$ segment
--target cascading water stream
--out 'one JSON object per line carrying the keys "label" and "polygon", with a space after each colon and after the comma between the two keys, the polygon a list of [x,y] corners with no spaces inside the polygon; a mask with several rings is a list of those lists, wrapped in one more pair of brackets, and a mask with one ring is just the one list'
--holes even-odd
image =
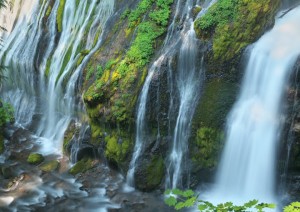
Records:
{"label": "cascading water stream", "polygon": [[300,6],[289,12],[281,18],[277,19],[274,28],[253,45],[251,51],[240,95],[237,102],[233,108],[228,119],[227,126],[227,134],[226,145],[222,156],[218,174],[216,187],[213,191],[209,198],[222,202],[227,201],[244,202],[253,199],[259,199],[259,201],[265,201],[272,202],[276,201],[275,192],[275,171],[276,151],[280,134],[280,119],[282,98],[287,81],[294,64],[300,53]]}
{"label": "cascading water stream", "polygon": [[167,187],[176,188],[180,184],[182,184],[181,180],[183,163],[184,157],[188,149],[188,144],[187,142],[189,138],[190,130],[191,123],[198,99],[197,91],[199,91],[201,83],[201,73],[198,72],[198,68],[196,66],[197,49],[195,48],[197,41],[194,29],[193,28],[193,23],[189,23],[191,24],[191,29],[187,33],[183,40],[179,55],[178,76],[176,76],[176,86],[178,90],[180,99],[180,103],[179,110],[174,131],[173,140],[173,144],[170,156],[169,157]]}
{"label": "cascading water stream", "polygon": [[159,58],[155,61],[149,70],[147,77],[144,84],[140,95],[139,100],[137,111],[136,124],[136,134],[135,145],[133,155],[129,167],[126,178],[126,182],[130,187],[134,187],[134,175],[136,167],[136,163],[138,159],[143,151],[145,139],[147,136],[145,128],[146,124],[146,119],[145,121],[146,113],[146,108],[148,97],[149,90],[152,78],[154,74],[160,67],[162,62],[167,56],[174,47],[177,44],[178,40],[173,43],[173,45],[170,45],[173,40],[178,36],[178,31],[175,30],[175,22],[177,17],[178,19],[180,9],[181,1],[179,0],[176,3],[176,10],[172,21],[169,28],[168,27],[168,32]]}
{"label": "cascading water stream", "polygon": [[[174,56],[174,52],[177,52],[178,45],[181,45],[179,55],[178,76],[176,76],[176,85],[173,85],[174,78],[171,76],[168,81],[171,93],[175,86],[180,94],[180,107],[176,124],[176,129],[174,130],[170,128],[175,124],[169,122],[170,135],[173,134],[173,146],[171,155],[169,161],[167,183],[166,181],[167,187],[176,187],[181,174],[181,160],[187,148],[187,141],[189,137],[190,125],[199,96],[195,95],[200,88],[201,82],[201,73],[202,67],[196,67],[197,47],[197,42],[193,26],[193,21],[190,15],[192,9],[194,5],[194,1],[184,1],[178,0],[176,3],[176,8],[173,19],[168,29],[168,32],[162,49],[160,55],[150,68],[141,93],[139,98],[139,102],[137,110],[136,127],[136,136],[134,152],[127,175],[127,184],[132,187],[134,187],[134,176],[137,161],[144,150],[145,142],[147,137],[146,126],[147,122],[146,118],[148,95],[152,77],[160,70],[162,62],[167,59],[169,60],[168,72],[173,76],[173,71],[170,63]],[[169,116],[172,116],[176,106],[173,102],[173,96],[171,96],[170,101]],[[199,15],[204,14],[208,7],[212,5],[214,1],[205,1],[203,8]],[[181,23],[184,28],[180,31],[178,30],[177,22]],[[158,134],[156,138],[160,138]]]}
{"label": "cascading water stream", "polygon": [[[81,72],[88,60],[100,46],[102,42],[102,32],[106,22],[113,12],[114,6],[114,1],[108,0],[96,1],[80,1],[77,5],[75,0],[66,0],[63,10],[62,25],[61,33],[57,33],[57,14],[62,1],[55,1],[46,23],[44,19],[46,11],[48,8],[49,1],[43,1],[41,5],[37,2],[30,4],[35,5],[32,13],[27,11],[26,16],[22,17],[24,12],[22,7],[20,10],[16,25],[6,40],[3,50],[3,54],[4,65],[11,66],[14,71],[9,72],[11,83],[7,85],[3,94],[4,99],[12,103],[16,111],[16,116],[17,122],[25,126],[32,124],[32,119],[35,114],[40,113],[41,117],[39,123],[39,128],[35,129],[40,141],[44,147],[42,150],[46,153],[60,153],[62,149],[62,140],[64,132],[72,119],[80,119],[77,114],[82,112],[84,108],[74,106],[80,98],[76,93],[77,89],[77,82]],[[42,58],[39,66],[35,65],[39,62],[34,61],[35,55]],[[43,24],[46,24],[47,31],[46,36],[43,30]],[[40,45],[42,39],[49,41]],[[23,7],[24,1],[20,1],[21,6]]]}
{"label": "cascading water stream", "polygon": [[[1,98],[9,102],[14,106],[17,125],[32,130],[35,135],[30,137],[31,143],[40,144],[42,148],[36,151],[43,152],[45,156],[57,159],[56,154],[62,151],[63,135],[68,125],[72,120],[80,128],[78,139],[83,141],[88,127],[85,122],[80,116],[84,111],[78,92],[81,73],[90,58],[101,45],[105,24],[114,11],[114,0],[98,0],[84,1],[66,0],[62,18],[62,30],[58,33],[57,18],[62,1],[58,0],[52,1],[39,1],[15,0],[12,12],[6,10],[0,18],[2,26],[6,27],[8,31],[4,33],[4,45],[0,54],[2,64],[8,66],[7,77],[1,92]],[[56,172],[40,176],[39,171],[28,174],[27,164],[23,167],[21,163],[16,172],[26,174],[26,184],[19,190],[6,190],[0,189],[0,207],[12,211],[30,211],[34,208],[44,207],[49,204],[52,200],[66,197],[73,203],[70,205],[58,202],[55,206],[58,210],[71,210],[75,208],[81,211],[106,211],[106,207],[114,207],[105,196],[105,190],[102,184],[88,192],[80,190],[81,184],[76,182],[74,177]],[[77,151],[82,143],[76,141],[71,152],[71,159],[73,163],[77,160]],[[25,141],[26,135],[20,135],[20,140]],[[103,183],[107,176],[103,173]],[[11,16],[10,22],[4,19]]]}
{"label": "cascading water stream", "polygon": [[[171,151],[168,159],[166,185],[167,188],[175,188],[183,185],[183,174],[188,174],[188,165],[184,164],[186,155],[188,148],[188,140],[190,136],[190,132],[192,120],[200,95],[199,96],[204,68],[203,65],[203,61],[197,64],[197,60],[202,60],[197,50],[198,42],[194,29],[194,24],[192,19],[189,14],[189,13],[193,6],[193,1],[187,1],[186,5],[187,13],[185,27],[188,29],[182,37],[182,43],[180,49],[177,68],[178,72],[175,76],[175,86],[179,94],[179,110],[177,116],[176,122],[172,137],[173,138]],[[199,18],[206,12],[209,7],[215,3],[215,1],[205,1],[204,7],[198,15]],[[175,110],[170,107],[170,111]],[[182,170],[184,166],[186,170]]]}

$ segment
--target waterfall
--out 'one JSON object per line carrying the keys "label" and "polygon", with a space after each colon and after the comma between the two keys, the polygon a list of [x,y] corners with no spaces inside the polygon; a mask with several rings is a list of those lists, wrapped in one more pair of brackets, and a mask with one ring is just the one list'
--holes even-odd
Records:
{"label": "waterfall", "polygon": [[[195,48],[197,45],[197,41],[194,29],[193,28],[193,23],[189,23],[191,24],[191,28],[183,39],[182,45],[180,49],[178,67],[178,73],[176,77],[176,88],[178,89],[180,102],[179,109],[173,136],[173,143],[171,152],[169,156],[168,175],[167,184],[172,183],[168,187],[176,188],[179,184],[183,184],[179,181],[181,180],[183,163],[184,157],[188,149],[188,141],[190,134],[190,129],[193,116],[198,100],[201,82],[200,78],[201,74],[196,66],[197,49]],[[202,70],[200,67],[200,71]]]}
{"label": "waterfall", "polygon": [[[102,43],[102,34],[106,22],[113,12],[114,8],[114,0],[108,0],[96,1],[98,0],[84,1],[66,0],[64,4],[58,0],[54,1],[51,6],[50,1],[32,1],[30,4],[24,3],[28,1],[15,1],[13,12],[15,20],[13,23],[6,23],[9,29],[7,35],[5,35],[5,45],[1,54],[3,64],[11,68],[7,74],[8,80],[4,86],[2,97],[13,105],[15,109],[16,122],[25,127],[32,127],[34,124],[34,130],[37,136],[37,140],[42,146],[41,151],[46,154],[51,153],[61,153],[63,136],[71,120],[75,120],[80,122],[80,114],[84,113],[80,95],[77,91],[79,87],[78,81],[82,71],[89,59],[99,48]],[[59,14],[61,17],[61,27],[58,27],[59,23]],[[5,13],[7,18],[9,14]],[[9,27],[13,24],[14,27]]]}
{"label": "waterfall", "polygon": [[[183,186],[183,175],[189,175],[188,165],[185,159],[188,148],[188,142],[190,135],[191,125],[195,110],[200,96],[199,97],[204,71],[203,61],[198,51],[198,42],[194,29],[194,24],[189,12],[193,6],[193,1],[187,1],[186,4],[187,13],[185,26],[188,30],[182,36],[182,43],[179,52],[177,71],[175,75],[175,85],[170,85],[175,87],[179,95],[179,107],[172,137],[172,146],[167,163],[167,167],[166,188],[174,188]],[[198,15],[198,18],[205,14],[208,8],[217,1],[206,1],[203,6],[203,8]],[[174,111],[175,104],[171,103],[169,111]],[[199,67],[197,67],[197,60],[202,60],[198,63]],[[172,113],[168,114],[172,116]]]}
{"label": "waterfall", "polygon": [[[143,152],[147,136],[146,128],[147,122],[146,117],[149,88],[151,84],[152,77],[159,72],[163,61],[168,61],[168,70],[169,76],[168,85],[171,95],[173,95],[172,89],[176,89],[179,94],[180,102],[180,110],[176,111],[177,105],[173,101],[174,96],[170,97],[169,120],[169,134],[173,137],[172,148],[168,162],[168,174],[166,182],[167,187],[176,187],[181,177],[182,160],[187,150],[188,141],[191,123],[195,108],[199,98],[197,94],[201,84],[201,78],[203,67],[196,67],[198,41],[196,37],[193,24],[193,20],[190,14],[195,2],[191,0],[185,1],[177,0],[175,12],[167,33],[162,50],[160,51],[160,55],[150,68],[142,90],[140,95],[137,109],[136,124],[136,135],[134,151],[127,175],[127,184],[134,188],[134,176],[137,161]],[[175,77],[171,65],[176,55],[179,46],[179,54],[178,72]],[[198,15],[203,15],[206,11],[215,1],[205,1],[202,10]],[[175,124],[170,121],[174,115],[174,110],[176,112],[177,120]],[[178,23],[182,24],[183,28],[180,32]]]}
{"label": "waterfall", "polygon": [[276,154],[280,132],[280,126],[282,99],[289,76],[300,53],[300,6],[289,12],[281,18],[277,18],[274,28],[268,32],[258,41],[252,46],[240,95],[228,118],[227,125],[227,136],[225,148],[222,156],[217,178],[216,190],[214,192],[218,201],[231,201],[244,202],[253,199],[257,199],[270,202],[275,201],[276,197],[274,197],[276,180],[275,166]]}

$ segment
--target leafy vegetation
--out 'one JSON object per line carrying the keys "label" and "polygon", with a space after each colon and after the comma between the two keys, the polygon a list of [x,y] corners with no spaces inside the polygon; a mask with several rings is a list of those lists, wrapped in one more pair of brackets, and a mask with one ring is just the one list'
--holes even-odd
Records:
{"label": "leafy vegetation", "polygon": [[14,112],[13,108],[10,104],[6,103],[3,103],[0,99],[0,130],[6,123],[13,122],[14,120]]}
{"label": "leafy vegetation", "polygon": [[204,16],[195,21],[195,29],[199,38],[205,39],[213,37],[213,56],[215,60],[220,60],[224,61],[232,59],[236,55],[245,47],[257,39],[270,24],[274,22],[274,18],[275,12],[279,5],[280,1],[278,0],[268,0],[264,1],[256,0],[220,0],[212,6]]}
{"label": "leafy vegetation", "polygon": [[[120,123],[128,123],[132,114],[130,114],[135,103],[138,90],[144,80],[146,71],[145,67],[150,61],[153,54],[157,38],[158,38],[166,32],[166,28],[170,13],[170,6],[174,0],[161,0],[157,1],[151,0],[141,0],[136,9],[130,11],[126,10],[122,16],[123,19],[128,18],[128,28],[127,30],[131,32],[133,28],[137,28],[137,33],[130,47],[123,57],[119,57],[108,60],[103,71],[101,71],[101,77],[97,79],[84,95],[84,99],[90,108],[88,111],[91,116],[91,107],[96,107],[106,99],[110,99],[110,113],[105,115],[108,121]],[[149,18],[141,22],[142,18],[150,11]],[[88,70],[87,79],[93,74]]]}
{"label": "leafy vegetation", "polygon": [[222,204],[215,205],[207,201],[199,200],[198,199],[198,195],[196,195],[194,191],[190,190],[183,191],[178,189],[175,189],[171,190],[167,190],[164,194],[169,196],[169,197],[165,199],[165,202],[168,206],[173,207],[177,210],[181,210],[180,209],[192,207],[196,205],[199,211],[208,212],[240,212],[247,211],[251,210],[251,211],[255,210],[259,212],[263,212],[264,210],[262,209],[273,209],[277,206],[275,204],[261,203],[260,204],[258,200],[252,200],[248,202],[241,206],[235,205],[231,202],[227,202]]}
{"label": "leafy vegetation", "polygon": [[[0,10],[5,8],[9,7],[11,8],[14,2],[9,0],[0,0]],[[5,79],[4,72],[6,69],[6,67],[1,64],[0,67],[0,88],[1,90],[2,81]],[[1,36],[0,41],[0,49],[1,51],[1,47],[3,44],[3,40]],[[4,27],[0,26],[0,31],[5,31],[6,29]]]}
{"label": "leafy vegetation", "polygon": [[300,212],[300,202],[294,202],[289,205],[285,207],[284,208],[284,212]]}

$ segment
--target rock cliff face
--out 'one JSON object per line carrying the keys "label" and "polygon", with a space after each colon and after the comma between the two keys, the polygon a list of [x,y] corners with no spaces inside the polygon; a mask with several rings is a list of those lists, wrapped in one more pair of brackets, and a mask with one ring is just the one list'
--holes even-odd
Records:
{"label": "rock cliff face", "polygon": [[[76,84],[78,90],[76,101],[81,103],[80,96],[82,96],[86,111],[77,110],[77,113],[87,113],[80,116],[84,125],[79,125],[74,121],[70,121],[64,137],[64,152],[76,161],[99,154],[107,159],[111,166],[126,174],[134,150],[136,130],[136,116],[141,90],[150,68],[155,60],[161,55],[165,45],[169,42],[173,45],[171,53],[165,54],[151,80],[146,107],[146,138],[144,151],[137,163],[135,175],[137,188],[147,191],[163,187],[174,135],[174,130],[180,106],[180,90],[174,85],[180,80],[177,76],[180,71],[180,48],[186,40],[182,39],[171,41],[167,36],[169,31],[173,30],[179,37],[186,33],[185,24],[193,25],[198,38],[193,47],[197,50],[198,56],[194,66],[202,68],[201,85],[194,95],[199,96],[188,135],[188,151],[185,157],[185,164],[188,170],[182,179],[182,185],[196,186],[200,180],[210,180],[217,164],[220,151],[223,146],[225,124],[227,115],[238,94],[243,67],[243,57],[246,47],[257,40],[260,36],[274,24],[274,17],[280,5],[280,0],[219,0],[202,15],[201,11],[209,1],[197,1],[200,6],[194,1],[190,2],[191,8],[186,8],[186,2],[178,0],[117,0],[114,6],[114,15],[108,19],[106,26],[95,34],[94,44],[102,36],[101,46],[89,59],[88,63],[83,62],[85,56],[91,54],[89,50],[79,47],[75,50],[79,55],[74,66],[78,67],[83,63],[85,67]],[[65,1],[56,2],[52,0],[47,5],[42,23],[43,34],[38,44],[35,63],[36,70],[43,63],[44,47],[44,41],[49,39],[48,19],[54,7],[58,7],[56,17],[56,35],[54,39],[56,46],[62,32],[62,20],[64,16]],[[292,157],[295,162],[299,155],[297,141],[293,145]],[[77,156],[72,156],[72,146],[76,145],[81,138],[81,143]],[[61,85],[61,91],[65,89],[70,74],[66,74]],[[46,63],[45,78],[49,78],[50,64],[48,59]],[[66,56],[62,65],[62,71],[66,66],[70,51],[66,52]],[[290,166],[299,169],[297,161]],[[297,124],[295,120],[293,129],[297,132]],[[80,129],[86,126],[83,137]]]}
{"label": "rock cliff face", "polygon": [[[135,116],[139,94],[149,68],[163,44],[171,17],[175,15],[175,2],[170,0],[160,1],[118,1],[115,16],[109,20],[108,26],[111,30],[105,33],[104,44],[91,59],[86,68],[82,77],[83,83],[82,91],[91,127],[92,143],[100,148],[110,163],[125,173],[132,155],[135,139]],[[192,166],[192,173],[191,184],[195,186],[200,178],[197,173],[210,173],[217,164],[219,151],[222,147],[223,131],[226,117],[238,93],[243,63],[241,57],[246,47],[260,37],[274,22],[274,17],[279,6],[280,0],[262,2],[255,0],[246,1],[220,0],[202,17],[197,19],[195,23],[195,29],[202,44],[196,48],[204,50],[204,61],[206,69],[204,85],[200,92],[201,96],[193,121],[189,149],[189,162]],[[176,89],[172,95],[168,84],[169,76],[167,67],[173,67],[174,73],[176,72],[178,53],[174,48],[174,58],[164,60],[161,65],[160,71],[155,74],[150,85],[149,98],[149,104],[147,104],[148,136],[145,154],[141,156],[136,175],[137,187],[143,190],[150,190],[156,188],[163,180],[165,164],[172,139],[168,133],[169,123],[177,117],[168,117],[170,97],[177,104]],[[182,31],[182,23],[178,22],[175,30]],[[151,177],[154,173],[158,173],[155,179]],[[142,179],[150,179],[145,184]],[[160,136],[156,138],[159,130]],[[197,9],[193,9],[194,14]]]}

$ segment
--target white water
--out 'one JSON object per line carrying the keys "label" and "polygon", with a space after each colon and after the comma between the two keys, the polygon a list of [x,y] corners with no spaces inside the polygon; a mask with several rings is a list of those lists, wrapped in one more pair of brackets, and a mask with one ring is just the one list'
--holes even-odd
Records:
{"label": "white water", "polygon": [[[175,86],[179,95],[179,109],[172,137],[172,148],[167,163],[167,169],[166,188],[174,188],[183,186],[183,174],[189,175],[188,165],[185,163],[185,159],[188,148],[188,142],[190,135],[191,126],[194,113],[199,99],[199,95],[201,87],[204,68],[202,61],[199,63],[199,67],[196,66],[197,60],[201,60],[198,51],[198,41],[195,34],[193,21],[189,13],[193,6],[193,1],[187,1],[185,7],[187,11],[185,26],[188,30],[183,34],[181,35],[182,42],[179,53],[177,70],[179,70],[175,77]],[[216,2],[214,1],[206,1],[201,12],[198,15],[198,17],[204,15],[208,8]],[[175,110],[170,107],[170,111]]]}
{"label": "white water", "polygon": [[[82,70],[88,60],[100,46],[102,42],[102,38],[101,33],[106,22],[113,12],[114,6],[114,1],[110,0],[103,0],[99,2],[97,0],[87,1],[79,1],[78,7],[75,0],[66,0],[63,14],[62,25],[62,30],[58,42],[56,39],[58,35],[56,19],[58,7],[60,1],[56,0],[46,24],[47,32],[43,32],[43,18],[47,10],[49,1],[43,1],[41,6],[38,1],[35,1],[28,5],[24,3],[25,1],[16,1],[14,10],[19,11],[17,15],[17,22],[6,38],[2,56],[5,65],[10,66],[12,70],[8,73],[9,83],[6,83],[4,90],[3,97],[14,105],[16,113],[16,121],[23,126],[29,126],[32,122],[32,118],[37,115],[40,116],[39,126],[36,133],[42,146],[41,151],[46,154],[57,153],[61,154],[62,146],[63,134],[72,119],[79,120],[83,109],[80,105],[80,96],[77,95],[78,80]],[[49,73],[46,77],[46,69],[47,61],[49,61]],[[84,55],[80,54],[82,50],[87,50],[88,54]],[[42,56],[40,64],[34,59]],[[82,63],[77,64],[81,56],[83,56]],[[100,37],[96,40],[96,35],[100,33]],[[11,23],[6,24],[10,30]],[[30,5],[32,10],[28,10]],[[43,43],[41,47],[39,41]]]}
{"label": "white water", "polygon": [[201,83],[199,70],[196,66],[197,48],[196,50],[197,42],[195,32],[193,28],[193,23],[190,23],[191,27],[183,39],[183,43],[180,49],[179,58],[178,70],[178,74],[176,77],[176,86],[178,90],[180,99],[180,103],[179,110],[174,131],[172,149],[169,158],[168,171],[169,179],[167,179],[167,184],[171,183],[171,185],[166,185],[169,187],[176,188],[177,186],[182,184],[181,180],[182,174],[182,169],[184,165],[184,157],[188,149],[188,141],[190,134],[190,128],[195,108],[198,101],[199,93]]}
{"label": "white water", "polygon": [[[60,0],[55,1],[48,19],[44,19],[50,1],[46,0],[15,0],[12,17],[9,22],[6,17],[10,17],[11,12],[7,10],[1,12],[0,20],[8,30],[4,35],[4,44],[0,56],[2,63],[8,67],[7,78],[1,92],[1,97],[13,105],[17,124],[32,130],[34,134],[30,139],[40,145],[39,152],[44,154],[61,154],[64,133],[71,120],[75,120],[78,125],[85,126],[84,120],[80,119],[83,112],[80,94],[77,94],[79,80],[83,69],[89,59],[102,44],[102,33],[106,22],[113,13],[114,7],[114,0],[102,0],[80,1],[77,8],[75,0],[66,0],[64,11],[62,32],[58,34],[56,20],[57,12]],[[104,186],[100,185],[89,193],[80,190],[81,185],[68,175],[64,176],[54,174],[47,180],[34,175],[39,173],[30,173],[31,181],[21,187],[19,192],[1,192],[0,207],[7,207],[9,211],[29,211],[32,207],[45,206],[47,201],[52,198],[67,197],[74,205],[64,206],[65,210],[72,210],[76,206],[79,210],[90,211],[106,211],[107,206],[111,206],[109,200],[105,197]],[[84,56],[82,62],[78,63],[82,50],[88,50],[88,54]],[[77,142],[71,156],[76,161],[76,151],[79,145]],[[47,61],[50,61],[49,76],[45,75]],[[20,172],[28,172],[21,168]],[[96,40],[96,34],[101,35]],[[86,132],[85,128],[79,132]],[[79,135],[80,139],[85,135]]]}
{"label": "white water", "polygon": [[172,21],[168,29],[168,32],[160,55],[156,61],[153,64],[149,70],[148,74],[142,89],[139,99],[136,121],[136,134],[135,145],[133,154],[127,174],[126,179],[127,186],[132,188],[125,188],[125,190],[132,190],[134,186],[135,181],[134,176],[137,161],[144,150],[145,140],[147,136],[145,129],[146,124],[147,120],[145,119],[146,113],[146,109],[148,97],[149,90],[153,75],[158,72],[164,59],[167,57],[177,44],[178,40],[172,43],[173,39],[176,39],[179,33],[176,30],[175,24],[176,18],[178,18],[180,14],[180,6],[182,2],[179,0],[176,3],[176,10]]}
{"label": "white water", "polygon": [[[127,186],[134,187],[134,175],[136,167],[136,163],[143,150],[144,142],[146,138],[145,136],[146,136],[144,132],[145,131],[145,127],[146,121],[145,123],[146,108],[148,93],[151,81],[157,67],[159,67],[164,58],[162,55],[157,61],[155,61],[153,65],[149,71],[148,75],[143,86],[142,92],[141,93],[138,107],[138,111],[136,121],[136,134],[135,145],[133,155],[130,163],[129,168],[126,179]],[[128,190],[133,190],[130,188],[125,188]]]}
{"label": "white water", "polygon": [[273,202],[276,201],[275,191],[276,177],[275,168],[277,143],[280,135],[280,118],[282,102],[282,98],[289,75],[300,52],[300,7],[298,7],[276,21],[274,28],[253,45],[248,63],[244,80],[242,86],[242,90],[237,102],[233,108],[228,119],[226,145],[223,154],[217,178],[216,188],[208,198],[223,202],[227,201],[244,202],[253,199],[259,199],[259,201]]}
{"label": "white water", "polygon": [[[146,127],[147,123],[146,117],[148,96],[150,84],[153,76],[159,71],[164,60],[169,60],[168,73],[170,74],[168,82],[171,95],[173,94],[172,90],[176,87],[180,95],[180,107],[175,129],[171,129],[173,123],[169,123],[170,135],[172,134],[173,140],[172,148],[168,162],[168,174],[166,182],[167,187],[176,187],[181,177],[182,161],[188,146],[187,141],[189,137],[190,125],[199,96],[197,94],[201,84],[200,76],[201,76],[202,67],[196,67],[197,46],[197,42],[193,25],[193,21],[190,15],[192,7],[195,5],[193,0],[183,1],[179,0],[175,2],[176,8],[173,19],[168,29],[168,32],[160,55],[149,70],[146,80],[139,98],[136,121],[136,135],[134,151],[127,175],[127,185],[134,187],[134,175],[138,159],[144,151],[145,142],[147,137]],[[178,73],[174,82],[171,64],[174,54],[177,50],[179,45],[179,58]],[[170,102],[169,115],[172,116],[176,106],[173,102],[173,96],[170,96]],[[216,1],[205,1],[203,9],[199,15],[204,14],[209,6],[210,6]],[[178,23],[182,23],[183,27],[181,31],[178,28]],[[159,141],[159,129],[157,138]],[[169,121],[173,118],[169,117]]]}

